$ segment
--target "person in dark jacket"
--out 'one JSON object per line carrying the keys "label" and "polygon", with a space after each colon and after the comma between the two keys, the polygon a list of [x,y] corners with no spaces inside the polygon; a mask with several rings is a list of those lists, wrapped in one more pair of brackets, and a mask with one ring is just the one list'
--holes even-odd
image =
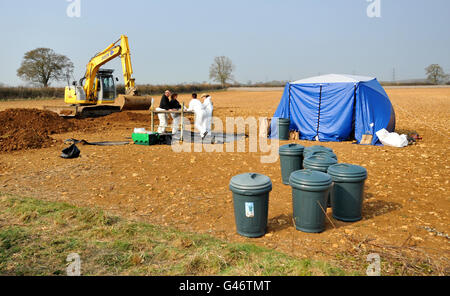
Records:
{"label": "person in dark jacket", "polygon": [[[169,97],[171,96],[171,92],[168,90],[166,90],[161,99],[161,100],[159,108],[156,108],[156,111],[166,111],[170,109],[170,102]],[[167,127],[168,114],[166,113],[158,113],[159,122],[158,133],[165,133],[165,131]]]}
{"label": "person in dark jacket", "polygon": [[172,94],[171,93],[169,90],[166,90],[161,99],[160,106],[158,107],[164,110],[169,110],[170,108],[170,98]]}
{"label": "person in dark jacket", "polygon": [[169,105],[171,110],[179,110],[181,109],[181,105],[177,99],[178,98],[178,94],[176,93],[171,95],[171,99]]}

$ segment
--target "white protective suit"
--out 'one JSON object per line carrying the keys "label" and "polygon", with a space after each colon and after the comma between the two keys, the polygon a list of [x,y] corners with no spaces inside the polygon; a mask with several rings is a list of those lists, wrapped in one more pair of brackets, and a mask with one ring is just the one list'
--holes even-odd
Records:
{"label": "white protective suit", "polygon": [[[159,123],[160,121],[159,126],[157,132],[161,134],[164,133],[168,125],[168,114],[164,113],[158,113]],[[166,111],[165,109],[157,108],[156,107],[156,111]]]}
{"label": "white protective suit", "polygon": [[188,111],[193,111],[195,114],[195,124],[194,122],[195,127],[200,133],[200,135],[205,135],[203,134],[207,131],[206,124],[206,112],[200,100],[196,99],[192,99],[189,105]]}
{"label": "white protective suit", "polygon": [[[160,122],[157,132],[161,134],[166,132],[165,131],[168,126],[168,114],[166,113],[158,113],[158,117]],[[172,130],[172,134],[174,134],[174,135],[178,132],[180,123],[181,122],[181,118],[180,114],[174,113],[170,113],[170,114],[173,119]],[[157,108],[156,107],[156,111],[166,111],[165,109]]]}
{"label": "white protective suit", "polygon": [[173,120],[172,129],[172,134],[174,135],[179,131],[179,127],[181,122],[181,115],[177,113],[171,113],[171,116]]}
{"label": "white protective suit", "polygon": [[209,132],[207,133],[211,133],[212,129],[212,124],[213,106],[212,101],[210,96],[209,96],[204,100],[203,104],[204,110],[205,108],[206,118],[205,122],[206,126],[206,130]]}

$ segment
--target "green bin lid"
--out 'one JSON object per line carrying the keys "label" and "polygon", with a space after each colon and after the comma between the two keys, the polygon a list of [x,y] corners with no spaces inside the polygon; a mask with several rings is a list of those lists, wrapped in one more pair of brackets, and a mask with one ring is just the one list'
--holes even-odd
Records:
{"label": "green bin lid", "polygon": [[271,191],[272,187],[272,183],[270,178],[264,175],[256,173],[247,173],[239,175],[233,177],[230,182],[230,189],[236,189],[242,191],[253,191],[258,192],[266,190],[267,191]]}
{"label": "green bin lid", "polygon": [[331,177],[328,174],[313,170],[305,169],[306,170],[301,170],[293,172],[290,177],[290,182],[291,186],[299,186],[318,187],[322,187],[331,185],[332,181]]}
{"label": "green bin lid", "polygon": [[315,156],[318,155],[322,155],[331,157],[337,160],[337,156],[334,152],[323,150],[319,150],[315,151],[308,151],[304,153],[305,157]]}
{"label": "green bin lid", "polygon": [[356,165],[355,165],[343,163],[339,164],[333,165],[328,168],[328,174],[332,176],[333,177],[341,178],[342,179],[357,180],[366,179],[368,175],[367,170],[363,167]]}
{"label": "green bin lid", "polygon": [[329,166],[337,164],[338,162],[336,159],[326,155],[314,155],[305,158],[304,163],[303,163],[305,168],[320,168],[325,170],[326,171],[327,170]]}
{"label": "green bin lid", "polygon": [[332,152],[334,151],[330,148],[323,146],[319,145],[315,145],[315,146],[306,147],[305,150],[305,152],[316,151],[327,151]]}
{"label": "green bin lid", "polygon": [[289,144],[287,145],[281,146],[279,149],[279,154],[282,155],[302,155],[304,150],[304,146],[297,144]]}

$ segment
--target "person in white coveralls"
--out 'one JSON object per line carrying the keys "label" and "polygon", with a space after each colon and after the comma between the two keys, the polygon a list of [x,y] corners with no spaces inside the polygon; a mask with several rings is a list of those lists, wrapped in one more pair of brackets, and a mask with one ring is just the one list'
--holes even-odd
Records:
{"label": "person in white coveralls", "polygon": [[210,135],[212,131],[212,124],[213,106],[212,99],[210,95],[208,94],[204,94],[200,97],[203,98],[205,98],[203,104],[206,114],[206,130]]}
{"label": "person in white coveralls", "polygon": [[188,111],[194,112],[195,116],[195,124],[194,122],[195,127],[199,132],[201,136],[202,139],[204,139],[208,133],[206,125],[206,112],[202,103],[198,98],[197,100],[197,94],[193,92],[192,96],[192,100],[190,101]]}

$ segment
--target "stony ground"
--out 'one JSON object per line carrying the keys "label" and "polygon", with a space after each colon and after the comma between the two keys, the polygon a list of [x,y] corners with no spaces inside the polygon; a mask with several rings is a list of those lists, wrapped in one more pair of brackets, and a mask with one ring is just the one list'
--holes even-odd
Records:
{"label": "stony ground", "polygon": [[[173,226],[182,230],[209,234],[226,240],[240,242],[249,241],[288,253],[300,258],[327,260],[349,269],[364,270],[367,265],[366,258],[369,253],[379,253],[383,261],[382,270],[384,274],[450,274],[449,212],[450,208],[449,159],[449,147],[450,89],[392,89],[388,92],[396,110],[398,131],[404,133],[416,130],[424,139],[417,144],[403,149],[354,145],[350,142],[340,143],[321,143],[335,150],[340,161],[364,166],[369,170],[362,222],[345,223],[334,220],[329,212],[326,231],[320,234],[307,234],[295,230],[292,221],[291,190],[282,184],[279,163],[261,164],[262,152],[226,153],[175,153],[170,146],[155,146],[149,147],[132,145],[111,147],[79,146],[83,157],[73,160],[64,160],[58,157],[64,146],[62,140],[70,138],[84,139],[88,141],[122,141],[131,135],[133,127],[150,127],[150,116],[142,115],[113,120],[85,120],[83,129],[50,136],[57,141],[47,148],[0,153],[0,192],[17,194],[48,200],[66,201],[76,205],[97,206],[119,215],[156,224]],[[228,187],[231,176],[245,172],[259,172],[272,178],[274,188],[270,196],[269,233],[261,239],[246,239],[235,233],[232,197]],[[233,92],[213,92],[216,116],[223,118],[233,116],[271,116],[276,108],[282,93],[278,91],[258,92]],[[0,103],[0,111],[10,108],[40,108],[44,105],[61,105],[61,100],[47,101],[20,101]],[[303,141],[294,141],[308,147],[317,143]],[[181,99],[188,103],[190,97],[182,94]]]}

